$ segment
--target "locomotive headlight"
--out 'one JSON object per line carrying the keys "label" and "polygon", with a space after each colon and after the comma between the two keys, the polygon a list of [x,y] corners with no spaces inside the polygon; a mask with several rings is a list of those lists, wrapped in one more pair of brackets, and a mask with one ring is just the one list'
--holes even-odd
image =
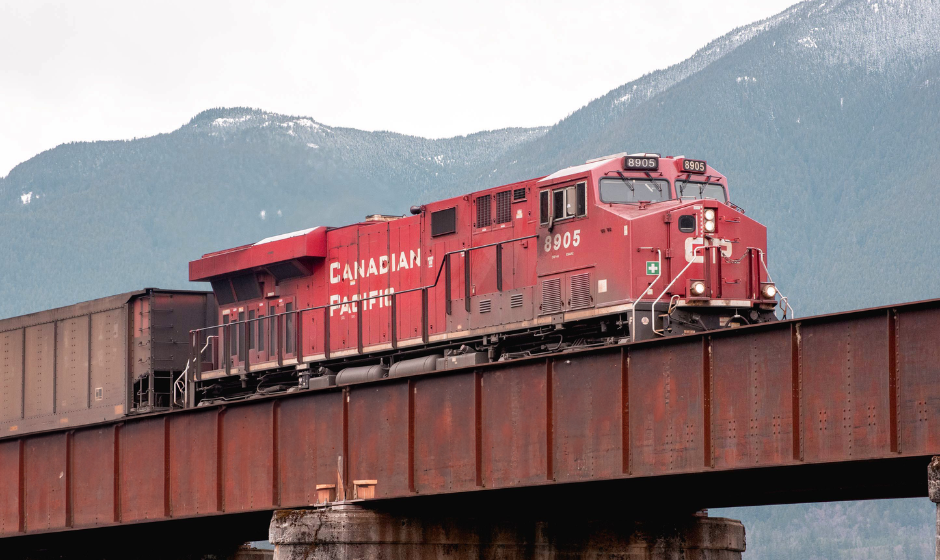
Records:
{"label": "locomotive headlight", "polygon": [[693,281],[690,286],[690,290],[694,296],[701,296],[705,293],[706,289],[704,282],[700,281]]}
{"label": "locomotive headlight", "polygon": [[761,286],[761,292],[762,296],[766,299],[773,299],[777,293],[777,289],[773,283],[763,283]]}
{"label": "locomotive headlight", "polygon": [[705,220],[707,220],[714,221],[714,220],[716,216],[715,211],[712,209],[706,209],[704,212],[704,216]]}
{"label": "locomotive headlight", "polygon": [[[715,222],[712,220],[707,219],[704,223],[703,227],[705,232],[707,233],[711,233],[715,232]],[[706,216],[707,218],[707,214],[706,212]]]}

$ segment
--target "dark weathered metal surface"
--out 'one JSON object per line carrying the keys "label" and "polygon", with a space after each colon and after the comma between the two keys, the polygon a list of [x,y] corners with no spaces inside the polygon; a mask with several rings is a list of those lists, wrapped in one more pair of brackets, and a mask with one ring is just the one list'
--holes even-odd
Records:
{"label": "dark weathered metal surface", "polygon": [[[114,494],[115,490],[115,455],[114,451],[115,429],[112,425],[84,430],[75,433],[72,440],[71,468],[72,474],[72,522],[74,527],[85,527],[112,524],[115,520]],[[82,473],[78,477],[73,473]]]}
{"label": "dark weathered metal surface", "polygon": [[169,508],[172,516],[191,516],[221,511],[219,501],[218,452],[218,430],[213,428],[217,427],[219,412],[215,410],[209,410],[190,415],[175,415],[170,417],[168,447],[169,458],[168,467],[176,475],[169,478]]}
{"label": "dark weathered metal surface", "polygon": [[[96,425],[0,441],[0,536],[146,521],[307,506],[317,502],[317,486],[331,485],[339,499],[372,494],[379,499],[672,475],[727,480],[743,476],[781,477],[787,472],[818,473],[800,479],[800,496],[835,497],[830,467],[865,464],[880,474],[940,451],[940,300],[659,341],[458,369],[234,403],[220,407],[133,418]],[[865,482],[879,498],[892,495],[892,481],[871,478]]]}
{"label": "dark weathered metal surface", "polygon": [[723,337],[710,340],[712,412],[711,417],[711,451],[714,468],[730,468],[748,465],[785,464],[794,460],[793,421],[794,416],[792,351],[793,339],[790,326],[784,326],[745,336]]}

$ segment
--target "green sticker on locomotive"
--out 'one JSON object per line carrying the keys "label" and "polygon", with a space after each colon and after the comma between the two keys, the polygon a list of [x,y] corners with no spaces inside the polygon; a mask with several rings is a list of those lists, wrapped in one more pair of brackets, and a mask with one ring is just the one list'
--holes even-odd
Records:
{"label": "green sticker on locomotive", "polygon": [[660,264],[656,261],[647,261],[646,264],[647,275],[658,275],[660,272]]}

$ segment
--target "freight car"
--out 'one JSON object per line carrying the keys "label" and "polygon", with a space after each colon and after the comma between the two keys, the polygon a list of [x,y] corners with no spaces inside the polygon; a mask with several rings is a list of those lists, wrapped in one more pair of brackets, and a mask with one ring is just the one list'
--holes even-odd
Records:
{"label": "freight car", "polygon": [[262,393],[331,386],[458,367],[537,354],[683,334],[775,320],[778,306],[786,313],[786,299],[780,297],[766,267],[766,229],[729,200],[727,179],[703,160],[643,153],[607,156],[539,178],[493,188],[412,208],[412,216],[370,216],[364,222],[338,228],[316,227],[209,254],[190,263],[190,280],[210,282],[220,306],[217,326],[192,332],[190,365],[184,377],[192,400],[204,403]]}
{"label": "freight car", "polygon": [[0,320],[0,437],[96,423],[135,414],[165,410],[171,406],[172,394],[171,382],[185,369],[189,356],[189,332],[213,323],[218,312],[212,293],[187,291],[145,289],[18,317]]}

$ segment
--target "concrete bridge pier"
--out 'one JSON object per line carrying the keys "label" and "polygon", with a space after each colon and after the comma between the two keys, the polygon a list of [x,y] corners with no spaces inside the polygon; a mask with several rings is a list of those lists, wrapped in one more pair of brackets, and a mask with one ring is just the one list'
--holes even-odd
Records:
{"label": "concrete bridge pier", "polygon": [[935,503],[937,508],[936,527],[935,554],[936,560],[940,560],[940,456],[933,456],[928,466],[928,495],[931,501]]}
{"label": "concrete bridge pier", "polygon": [[735,520],[694,516],[640,522],[617,518],[612,507],[610,513],[580,509],[576,506],[537,518],[499,515],[497,510],[490,515],[467,516],[457,509],[446,514],[385,511],[347,503],[339,503],[317,509],[280,510],[274,513],[268,538],[275,546],[274,560],[338,560],[367,558],[385,560],[410,559],[422,560],[501,559],[572,559],[579,558],[633,560],[740,560],[745,547],[745,532],[742,524]]}

